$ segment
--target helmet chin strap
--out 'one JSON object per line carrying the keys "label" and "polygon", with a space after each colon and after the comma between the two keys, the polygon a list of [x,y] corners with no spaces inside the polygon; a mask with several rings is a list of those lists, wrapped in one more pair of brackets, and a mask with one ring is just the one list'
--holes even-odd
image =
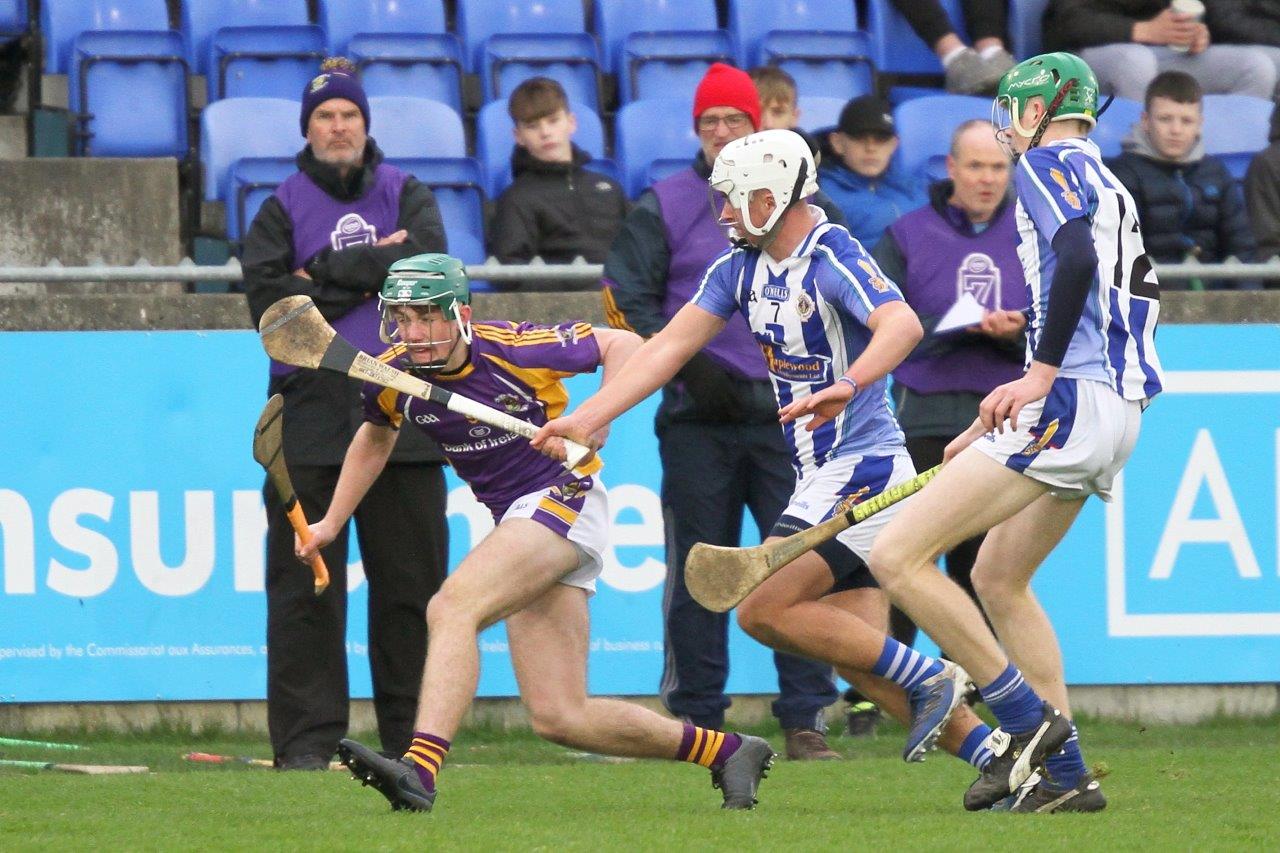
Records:
{"label": "helmet chin strap", "polygon": [[1070,78],[1060,88],[1052,101],[1047,107],[1045,114],[1040,121],[1029,143],[1027,151],[1037,147],[1058,109],[1067,95],[1078,83],[1077,78]]}
{"label": "helmet chin strap", "polygon": [[[780,212],[772,226],[763,234],[759,235],[759,242],[754,247],[764,252],[775,241],[783,226],[786,211],[802,201],[801,192],[808,177],[807,172],[807,162],[801,160],[796,179],[791,190],[787,206]],[[752,246],[741,234],[738,238],[731,237],[731,243],[736,247]],[[749,210],[738,209],[745,221],[750,215]]]}

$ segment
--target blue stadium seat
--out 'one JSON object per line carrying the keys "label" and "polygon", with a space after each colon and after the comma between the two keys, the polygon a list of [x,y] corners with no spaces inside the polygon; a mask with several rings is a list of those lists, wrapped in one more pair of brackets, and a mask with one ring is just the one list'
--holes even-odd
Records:
{"label": "blue stadium seat", "polygon": [[459,233],[467,233],[484,241],[484,224],[482,174],[479,164],[472,158],[419,157],[415,158],[388,158],[387,162],[412,175],[432,188],[443,220],[448,240],[451,246]]}
{"label": "blue stadium seat", "polygon": [[539,74],[557,79],[565,88],[573,102],[590,104],[599,110],[600,68],[599,50],[593,36],[585,31],[584,9],[581,0],[459,0],[457,28],[464,45],[464,56],[473,71],[479,73],[486,100],[506,97],[522,80]]}
{"label": "blue stadium seat", "polygon": [[800,128],[811,133],[835,127],[838,121],[840,113],[847,102],[845,98],[817,95],[802,95],[798,98],[798,106],[800,110],[799,123]]}
{"label": "blue stadium seat", "polygon": [[241,241],[261,206],[280,184],[297,170],[295,157],[247,157],[238,159],[232,163],[229,176],[230,184],[229,196],[225,201],[227,239],[235,243]]}
{"label": "blue stadium seat", "polygon": [[989,120],[991,115],[991,100],[986,97],[954,95],[917,97],[898,106],[893,113],[901,141],[898,154],[905,169],[934,182],[946,177],[945,159],[950,147],[951,135],[960,124],[971,119]]}
{"label": "blue stadium seat", "polygon": [[[888,0],[869,0],[867,25],[872,41],[873,56],[876,66],[880,71],[900,74],[943,74],[943,68],[939,59],[934,53],[931,46],[925,44]],[[966,38],[959,0],[939,0],[953,25],[955,31],[962,39]]]}
{"label": "blue stadium seat", "polygon": [[235,198],[231,183],[231,167],[238,160],[251,157],[293,158],[304,145],[298,130],[299,104],[297,100],[262,98],[233,98],[216,102],[205,107],[201,114],[200,158],[203,176],[203,196],[206,201],[228,201]]}
{"label": "blue stadium seat", "polygon": [[[504,102],[494,101],[484,106],[477,115],[476,128],[476,154],[485,172],[484,186],[487,196],[495,199],[512,181],[510,162],[514,145],[513,124]],[[605,151],[603,126],[598,115],[589,107],[571,102],[571,109],[577,120],[578,128],[572,142],[593,156],[593,170],[596,159],[604,157]]]}
{"label": "blue stadium seat", "polygon": [[19,36],[25,33],[29,28],[29,13],[26,0],[0,0],[0,39]]}
{"label": "blue stadium seat", "polygon": [[423,98],[399,96],[379,96],[369,98],[372,134],[387,158],[466,157],[466,142],[462,120],[456,111],[447,104]]}
{"label": "blue stadium seat", "polygon": [[744,67],[762,64],[761,51],[763,42],[770,33],[785,31],[848,33],[859,29],[855,4],[850,0],[737,0],[730,0],[728,11],[729,27],[736,37]]}
{"label": "blue stadium seat", "polygon": [[1273,101],[1244,95],[1205,95],[1203,104],[1204,124],[1202,135],[1206,153],[1215,155],[1223,159],[1228,169],[1237,180],[1242,179],[1254,155],[1268,146],[1271,116],[1275,105]]}
{"label": "blue stadium seat", "polygon": [[[446,234],[449,254],[460,259],[467,265],[482,264],[486,261],[487,257],[482,237],[473,234],[468,231],[459,231],[452,234]],[[496,289],[488,280],[471,277],[469,283],[472,292],[488,292]]]}
{"label": "blue stadium seat", "polygon": [[332,55],[347,55],[350,39],[359,34],[441,34],[446,32],[445,10],[443,0],[319,0],[319,22],[327,35],[329,49]]}
{"label": "blue stadium seat", "polygon": [[699,140],[693,124],[691,101],[678,99],[646,99],[627,104],[618,111],[616,118],[616,156],[621,168],[623,188],[630,197],[636,197],[648,186],[650,165],[657,160],[683,160],[687,166],[699,149]]}
{"label": "blue stadium seat", "polygon": [[352,37],[347,44],[346,55],[360,68],[363,85],[368,95],[390,95],[411,92],[416,95],[447,103],[457,111],[462,112],[462,55],[460,43],[452,33],[361,33]]}
{"label": "blue stadium seat", "polygon": [[730,32],[713,30],[705,32],[633,32],[626,40],[618,77],[620,100],[625,103],[644,97],[657,97],[678,93],[692,94],[712,63],[717,61],[733,64],[736,48]]}
{"label": "blue stadium seat", "polygon": [[326,54],[323,31],[315,25],[278,25],[280,26],[224,27],[215,31],[209,41],[209,58],[206,65],[209,103],[227,97],[264,97],[299,98],[307,83],[319,73],[321,64]]}
{"label": "blue stadium seat", "polygon": [[871,58],[871,47],[868,35],[862,32],[801,32],[775,31],[767,34],[759,44],[759,58],[761,62],[780,67],[794,77],[799,93],[850,98],[875,92],[875,66]]}
{"label": "blue stadium seat", "polygon": [[85,32],[102,31],[130,31],[153,32],[170,30],[165,0],[43,0],[40,5],[40,24],[44,45],[44,72],[51,74],[71,74],[75,38]]}
{"label": "blue stadium seat", "polygon": [[1008,26],[1011,42],[1011,51],[1018,61],[1040,54],[1042,50],[1042,18],[1051,0],[1010,0],[1008,12]]}
{"label": "blue stadium seat", "polygon": [[79,134],[82,140],[81,153],[94,156],[147,157],[169,156],[184,159],[189,154],[188,131],[187,66],[183,41],[179,33],[169,30],[150,32],[124,31],[86,31],[74,39],[74,55],[69,82],[69,103],[79,116]]}
{"label": "blue stadium seat", "polygon": [[668,36],[702,34],[719,31],[714,0],[593,0],[593,15],[606,70],[622,73],[626,70],[623,58],[628,38],[637,33],[660,34]]}
{"label": "blue stadium seat", "polygon": [[[1090,134],[1090,139],[1098,146],[1103,157],[1108,158],[1118,156],[1122,151],[1121,144],[1123,139],[1130,131],[1133,125],[1139,121],[1144,106],[1139,102],[1115,97]],[[1105,95],[1100,103],[1104,106],[1107,102]]]}
{"label": "blue stadium seat", "polygon": [[210,44],[215,31],[229,26],[242,27],[306,26],[310,24],[307,0],[184,0],[181,4],[181,29],[187,41],[189,53],[188,58],[194,73],[209,74],[217,70],[209,68]]}

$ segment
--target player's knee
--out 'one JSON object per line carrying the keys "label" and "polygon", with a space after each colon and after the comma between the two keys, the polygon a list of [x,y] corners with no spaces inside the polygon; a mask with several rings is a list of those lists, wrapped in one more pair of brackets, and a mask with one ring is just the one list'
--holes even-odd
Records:
{"label": "player's knee", "polygon": [[876,539],[866,561],[869,569],[885,594],[891,598],[895,596],[895,590],[903,584],[909,576],[912,562],[910,551],[903,540],[897,537],[882,534]]}
{"label": "player's knee", "polygon": [[530,706],[531,728],[538,737],[563,746],[574,746],[574,736],[578,729],[578,715],[571,709],[562,703],[548,703],[544,705]]}
{"label": "player's knee", "polygon": [[736,617],[739,627],[750,636],[759,641],[768,644],[776,637],[777,609],[767,597],[752,595],[740,604],[736,611]]}
{"label": "player's knee", "polygon": [[455,594],[446,583],[430,600],[426,610],[426,619],[428,626],[428,632],[445,629],[463,623],[474,622],[475,618],[470,609],[464,597]]}
{"label": "player's knee", "polygon": [[970,578],[973,588],[984,608],[988,610],[998,606],[999,602],[1011,595],[1019,593],[1026,588],[1026,583],[1016,580],[992,567],[979,564],[974,566]]}

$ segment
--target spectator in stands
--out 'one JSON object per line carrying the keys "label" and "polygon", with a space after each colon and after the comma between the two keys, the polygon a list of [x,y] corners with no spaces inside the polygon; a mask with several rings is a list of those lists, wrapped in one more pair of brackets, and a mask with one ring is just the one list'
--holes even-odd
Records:
{"label": "spectator in stands", "polygon": [[[263,205],[247,232],[243,260],[247,299],[255,326],[267,307],[282,297],[306,293],[341,334],[369,353],[383,353],[377,297],[391,262],[419,253],[446,251],[443,227],[433,195],[425,185],[382,162],[384,156],[370,136],[369,104],[352,65],[344,60],[327,60],[303,92],[300,121],[307,144],[297,157],[298,170]],[[409,747],[426,644],[425,604],[445,578],[447,556],[446,495],[439,449],[423,439],[402,441],[355,514],[364,572],[369,582],[368,645],[376,717],[383,749],[399,753]],[[345,529],[323,553],[333,579],[327,592],[315,597],[310,574],[294,558],[294,534],[278,496],[269,483],[263,488],[267,511],[267,690],[269,735],[279,769],[325,769],[349,725],[346,627],[348,542]],[[310,520],[320,519],[330,500],[347,447],[361,419],[360,383],[328,372],[295,369],[273,362],[267,391],[284,396],[283,447],[297,495]]]}
{"label": "spectator in stands", "polygon": [[1005,46],[1008,13],[1006,0],[964,0],[962,7],[966,28],[973,41],[972,46],[966,45],[956,32],[956,28],[938,0],[891,0],[893,5],[925,43],[933,50],[944,66],[946,91],[961,94],[993,94],[1001,78],[1014,64],[1014,58]]}
{"label": "spectator in stands", "polygon": [[[1221,160],[1204,152],[1201,133],[1203,123],[1201,87],[1193,76],[1176,70],[1159,73],[1146,90],[1143,115],[1123,142],[1124,153],[1110,163],[1112,170],[1134,197],[1148,255],[1157,262],[1176,263],[1192,257],[1206,263],[1219,262],[1230,256],[1251,261],[1256,247],[1246,217],[1241,191]],[[1213,288],[1234,286],[1227,282],[1205,282]]]}
{"label": "spectator in stands", "polygon": [[[925,328],[925,339],[893,373],[893,396],[898,419],[916,470],[922,471],[941,463],[946,445],[971,425],[980,401],[997,386],[1015,380],[1023,374],[1027,297],[1023,268],[1018,256],[1015,208],[1010,191],[1010,161],[994,136],[995,129],[987,120],[967,121],[954,131],[946,163],[949,179],[931,185],[927,204],[894,221],[871,253],[883,272],[896,283]],[[944,556],[947,574],[977,601],[969,576],[985,533],[960,544]],[[849,691],[849,725],[851,733],[866,733],[879,715],[873,704]],[[914,643],[918,629],[907,616],[894,607],[891,618],[892,637],[908,646]],[[982,321],[939,330],[954,323],[955,313],[972,301]]]}
{"label": "spectator in stands", "polygon": [[1193,75],[1206,92],[1244,94],[1271,99],[1277,79],[1277,69],[1262,51],[1244,45],[1211,43],[1210,29],[1194,15],[1177,11],[1165,0],[1051,0],[1044,18],[1044,43],[1046,51],[1070,51],[1078,54],[1094,69],[1103,91],[1136,101],[1143,98],[1147,86],[1160,71],[1177,70]]}
{"label": "spectator in stands", "polygon": [[[766,65],[751,69],[749,74],[760,95],[761,105],[761,130],[780,128],[792,130],[805,139],[814,155],[815,163],[821,163],[821,148],[810,135],[798,126],[800,114],[797,84],[791,75],[779,67]],[[836,224],[848,226],[842,209],[820,188],[809,200],[824,211],[828,220]]]}
{"label": "spectator in stands", "polygon": [[511,160],[514,181],[497,199],[490,251],[502,263],[523,263],[538,257],[549,263],[568,263],[580,256],[590,263],[602,263],[626,213],[626,196],[617,181],[585,168],[592,157],[571,141],[578,126],[560,82],[537,76],[521,83],[512,93],[507,104],[514,126],[515,143]]}
{"label": "spectator in stands", "polygon": [[[1269,146],[1253,158],[1249,168],[1244,183],[1248,217],[1257,244],[1256,255],[1259,260],[1267,260],[1280,254],[1280,109],[1274,109],[1272,115]],[[1280,287],[1280,282],[1271,280],[1269,287]]]}
{"label": "spectator in stands", "polygon": [[890,223],[909,211],[925,203],[926,197],[919,180],[905,171],[894,156],[899,140],[889,106],[879,98],[869,95],[850,100],[842,110],[837,127],[826,135],[822,162],[819,168],[820,183],[844,213],[851,233],[866,246],[874,246]]}
{"label": "spectator in stands", "polygon": [[[739,546],[744,507],[750,510],[759,530],[770,530],[787,503],[796,478],[777,417],[777,406],[762,354],[742,317],[737,317],[665,387],[655,423],[663,469],[662,500],[666,529],[668,578],[664,598],[665,662],[660,694],[669,712],[698,726],[720,728],[729,700],[724,691],[728,672],[727,615],[708,611],[691,598],[684,583],[684,561],[694,542]],[[761,125],[759,94],[746,72],[715,62],[696,88],[692,118],[701,146],[690,167],[657,182],[637,200],[605,262],[605,309],[610,324],[652,337],[691,298],[710,263],[730,246],[728,237],[708,203],[707,179],[716,156],[729,141],[748,135]],[[823,710],[838,697],[829,666],[779,653],[775,655],[781,696],[772,707],[785,732],[787,756],[794,759],[840,758],[825,742]]]}
{"label": "spectator in stands", "polygon": [[1214,43],[1247,45],[1265,53],[1277,69],[1277,95],[1280,95],[1280,0],[1213,0],[1206,4],[1205,22]]}

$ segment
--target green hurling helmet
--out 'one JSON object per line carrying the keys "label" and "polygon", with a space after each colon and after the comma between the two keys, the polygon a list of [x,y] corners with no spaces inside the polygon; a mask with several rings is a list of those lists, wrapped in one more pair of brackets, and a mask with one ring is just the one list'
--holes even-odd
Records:
{"label": "green hurling helmet", "polygon": [[388,305],[421,305],[436,304],[449,320],[458,320],[457,306],[471,303],[469,283],[463,262],[455,257],[439,253],[428,253],[405,258],[392,263],[380,293],[384,313]]}
{"label": "green hurling helmet", "polygon": [[1092,127],[1097,121],[1099,87],[1097,79],[1089,65],[1076,55],[1064,51],[1036,56],[1019,63],[1007,72],[999,83],[993,109],[993,123],[998,128],[1011,128],[1023,137],[1033,137],[1037,131],[1036,127],[1026,128],[1021,125],[1021,114],[1029,100],[1037,96],[1042,98],[1046,107],[1051,106],[1069,80],[1074,82],[1053,111],[1050,121],[1077,119],[1085,121]]}

